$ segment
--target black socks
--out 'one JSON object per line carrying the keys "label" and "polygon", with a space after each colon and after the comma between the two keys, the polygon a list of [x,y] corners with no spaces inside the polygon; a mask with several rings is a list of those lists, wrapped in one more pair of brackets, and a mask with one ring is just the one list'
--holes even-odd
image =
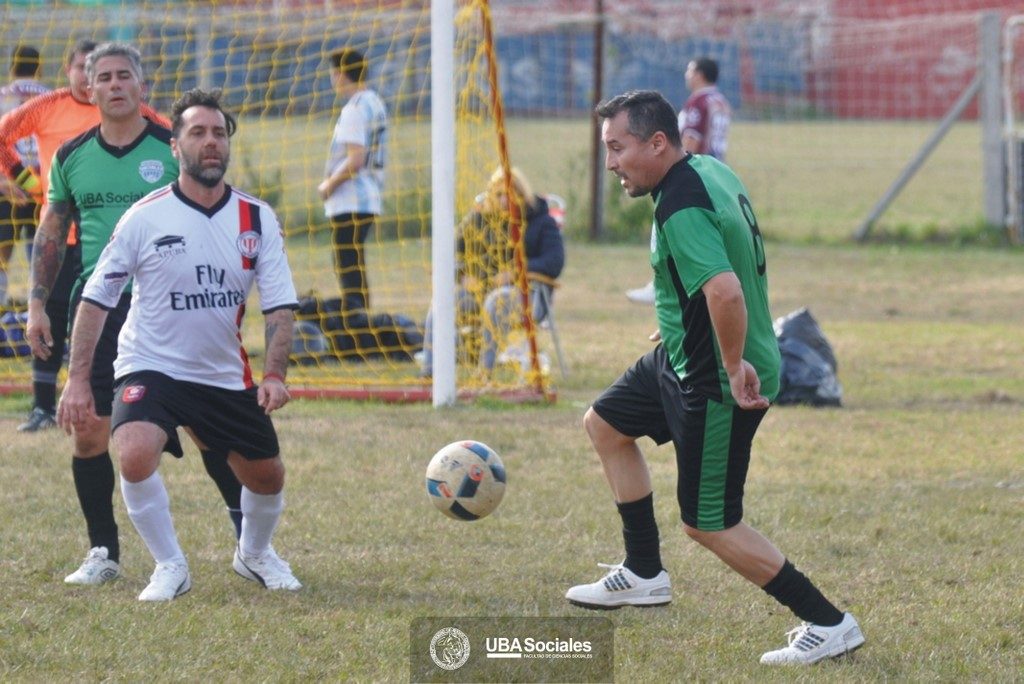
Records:
{"label": "black socks", "polygon": [[35,381],[33,384],[34,406],[43,410],[52,415],[56,412],[56,385],[52,383]]}
{"label": "black socks", "polygon": [[623,535],[626,553],[625,567],[643,579],[652,579],[663,570],[661,563],[659,533],[653,510],[653,492],[645,497],[634,502],[615,503],[623,522]]}
{"label": "black socks", "polygon": [[91,547],[105,546],[108,550],[108,559],[119,562],[118,530],[114,517],[112,496],[114,492],[115,483],[114,468],[108,451],[94,458],[72,458],[72,472],[76,490],[86,522]]}
{"label": "black socks", "polygon": [[242,516],[240,499],[242,486],[227,461],[226,456],[209,450],[203,450],[201,453],[206,471],[217,486],[226,504],[229,516],[235,528],[236,538],[240,538],[241,532]]}
{"label": "black socks", "polygon": [[843,613],[827,600],[811,582],[787,560],[776,576],[763,587],[764,591],[788,608],[801,620],[825,627],[831,627],[839,624],[843,618]]}

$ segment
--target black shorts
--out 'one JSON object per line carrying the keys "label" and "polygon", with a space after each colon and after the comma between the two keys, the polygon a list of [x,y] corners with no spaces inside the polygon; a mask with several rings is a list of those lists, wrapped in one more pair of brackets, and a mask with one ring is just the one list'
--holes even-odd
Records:
{"label": "black shorts", "polygon": [[743,517],[743,494],[753,437],[767,410],[745,410],[697,395],[691,388],[684,386],[671,366],[661,344],[634,364],[594,402],[593,409],[599,416],[622,434],[632,437],[648,436],[659,444],[672,440],[675,448],[678,470],[677,495],[683,520],[688,526],[707,531],[723,530],[738,524]]}
{"label": "black shorts", "polygon": [[183,451],[175,428],[182,426],[190,428],[200,442],[216,453],[236,452],[248,461],[278,457],[280,451],[277,435],[271,420],[257,402],[257,388],[232,390],[174,379],[157,371],[139,371],[117,379],[111,426],[112,434],[123,423],[141,421],[159,426],[169,436],[163,450],[181,458]]}
{"label": "black shorts", "polygon": [[[114,387],[114,371],[113,364],[117,355],[119,333],[127,317],[131,300],[131,294],[122,294],[116,306],[109,311],[96,347],[91,370],[90,380],[97,416],[111,416]],[[73,330],[75,317],[81,298],[81,286],[75,288],[71,305],[68,326],[69,331]]]}

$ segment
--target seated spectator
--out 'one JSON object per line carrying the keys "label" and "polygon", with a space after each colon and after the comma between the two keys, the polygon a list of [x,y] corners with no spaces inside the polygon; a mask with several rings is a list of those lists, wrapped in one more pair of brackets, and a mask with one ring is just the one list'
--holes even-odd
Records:
{"label": "seated spectator", "polygon": [[[458,249],[457,269],[459,284],[456,294],[457,320],[460,328],[479,327],[481,331],[479,362],[482,369],[489,372],[495,364],[499,339],[508,333],[516,317],[522,315],[521,296],[514,283],[513,264],[513,246],[509,238],[509,207],[503,170],[499,168],[494,173],[476,208],[461,222],[458,231]],[[564,265],[565,255],[561,232],[554,218],[549,214],[547,202],[533,192],[526,177],[518,169],[512,168],[512,187],[519,200],[525,228],[522,235],[527,272],[536,272],[553,279],[559,276]],[[547,288],[548,302],[551,296],[550,285],[531,281],[531,304],[534,320],[540,322],[547,314],[538,288]],[[429,377],[432,373],[432,312],[426,318],[422,376]]]}

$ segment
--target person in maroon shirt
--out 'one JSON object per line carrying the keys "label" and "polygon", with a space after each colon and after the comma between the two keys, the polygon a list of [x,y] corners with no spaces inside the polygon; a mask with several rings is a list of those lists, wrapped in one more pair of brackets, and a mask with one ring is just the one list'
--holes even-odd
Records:
{"label": "person in maroon shirt", "polygon": [[[731,120],[731,108],[727,100],[717,87],[719,67],[716,61],[707,57],[700,57],[689,62],[685,74],[685,81],[690,94],[678,116],[678,126],[685,151],[694,154],[707,154],[724,161],[727,148],[728,131]],[[654,291],[653,282],[649,282],[644,286],[626,291],[626,297],[634,303],[654,305]]]}
{"label": "person in maroon shirt", "polygon": [[717,63],[709,58],[703,57],[689,62],[685,75],[686,84],[691,93],[678,117],[680,131],[685,151],[695,154],[708,154],[725,162],[728,130],[731,119],[731,107],[716,85],[719,70]]}

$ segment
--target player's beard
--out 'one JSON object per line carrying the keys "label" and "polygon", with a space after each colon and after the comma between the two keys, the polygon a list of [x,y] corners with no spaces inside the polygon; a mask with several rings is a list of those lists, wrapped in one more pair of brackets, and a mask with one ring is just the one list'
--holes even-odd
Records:
{"label": "player's beard", "polygon": [[198,157],[185,159],[185,172],[191,177],[199,183],[210,188],[216,187],[222,180],[226,172],[230,156],[230,153],[226,153],[218,166],[204,166],[202,159]]}

